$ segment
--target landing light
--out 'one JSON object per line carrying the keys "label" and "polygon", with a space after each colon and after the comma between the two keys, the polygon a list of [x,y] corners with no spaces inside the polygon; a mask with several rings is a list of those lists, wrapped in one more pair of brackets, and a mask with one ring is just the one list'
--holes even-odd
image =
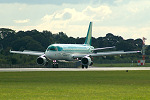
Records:
{"label": "landing light", "polygon": [[53,62],[56,62],[56,60],[53,60]]}

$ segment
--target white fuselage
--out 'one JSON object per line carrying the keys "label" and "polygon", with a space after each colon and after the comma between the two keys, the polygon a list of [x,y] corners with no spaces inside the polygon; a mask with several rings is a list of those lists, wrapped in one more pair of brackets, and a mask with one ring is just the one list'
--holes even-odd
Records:
{"label": "white fuselage", "polygon": [[49,46],[48,46],[47,50],[45,52],[45,56],[50,59],[55,60],[66,60],[70,61],[75,60],[73,56],[75,54],[87,54],[93,52],[90,50],[95,48],[93,46],[89,46],[84,44],[53,44]]}

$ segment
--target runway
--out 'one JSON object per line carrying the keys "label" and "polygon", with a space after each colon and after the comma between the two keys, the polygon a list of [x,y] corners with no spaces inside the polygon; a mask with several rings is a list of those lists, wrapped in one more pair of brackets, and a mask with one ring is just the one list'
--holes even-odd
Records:
{"label": "runway", "polygon": [[150,67],[91,67],[87,69],[77,68],[0,68],[0,72],[20,72],[35,71],[124,71],[129,70],[127,71],[132,70],[150,70]]}

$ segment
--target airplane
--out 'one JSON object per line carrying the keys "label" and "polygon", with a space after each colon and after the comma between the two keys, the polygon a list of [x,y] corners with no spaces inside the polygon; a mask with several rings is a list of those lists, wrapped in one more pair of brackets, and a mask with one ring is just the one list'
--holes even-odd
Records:
{"label": "airplane", "polygon": [[92,31],[92,22],[90,22],[86,38],[84,44],[52,44],[48,46],[45,52],[33,51],[23,50],[25,51],[11,51],[10,49],[10,53],[24,54],[29,55],[34,55],[39,56],[36,61],[38,65],[46,65],[48,64],[48,60],[53,60],[53,67],[56,66],[58,67],[58,63],[55,62],[61,60],[70,61],[81,61],[82,67],[83,68],[87,68],[93,64],[93,57],[103,56],[112,55],[120,55],[124,54],[137,53],[141,51],[126,51],[128,52],[121,51],[97,52],[99,50],[106,49],[115,48],[114,46],[112,47],[96,48],[95,49],[92,45],[91,47]]}

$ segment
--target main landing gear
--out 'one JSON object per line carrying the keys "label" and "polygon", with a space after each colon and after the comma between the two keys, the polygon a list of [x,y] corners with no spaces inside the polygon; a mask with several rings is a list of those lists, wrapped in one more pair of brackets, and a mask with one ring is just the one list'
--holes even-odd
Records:
{"label": "main landing gear", "polygon": [[54,68],[58,68],[58,64],[56,60],[53,60],[52,68],[53,67]]}
{"label": "main landing gear", "polygon": [[86,68],[87,70],[88,66],[89,65],[82,65],[82,69]]}

